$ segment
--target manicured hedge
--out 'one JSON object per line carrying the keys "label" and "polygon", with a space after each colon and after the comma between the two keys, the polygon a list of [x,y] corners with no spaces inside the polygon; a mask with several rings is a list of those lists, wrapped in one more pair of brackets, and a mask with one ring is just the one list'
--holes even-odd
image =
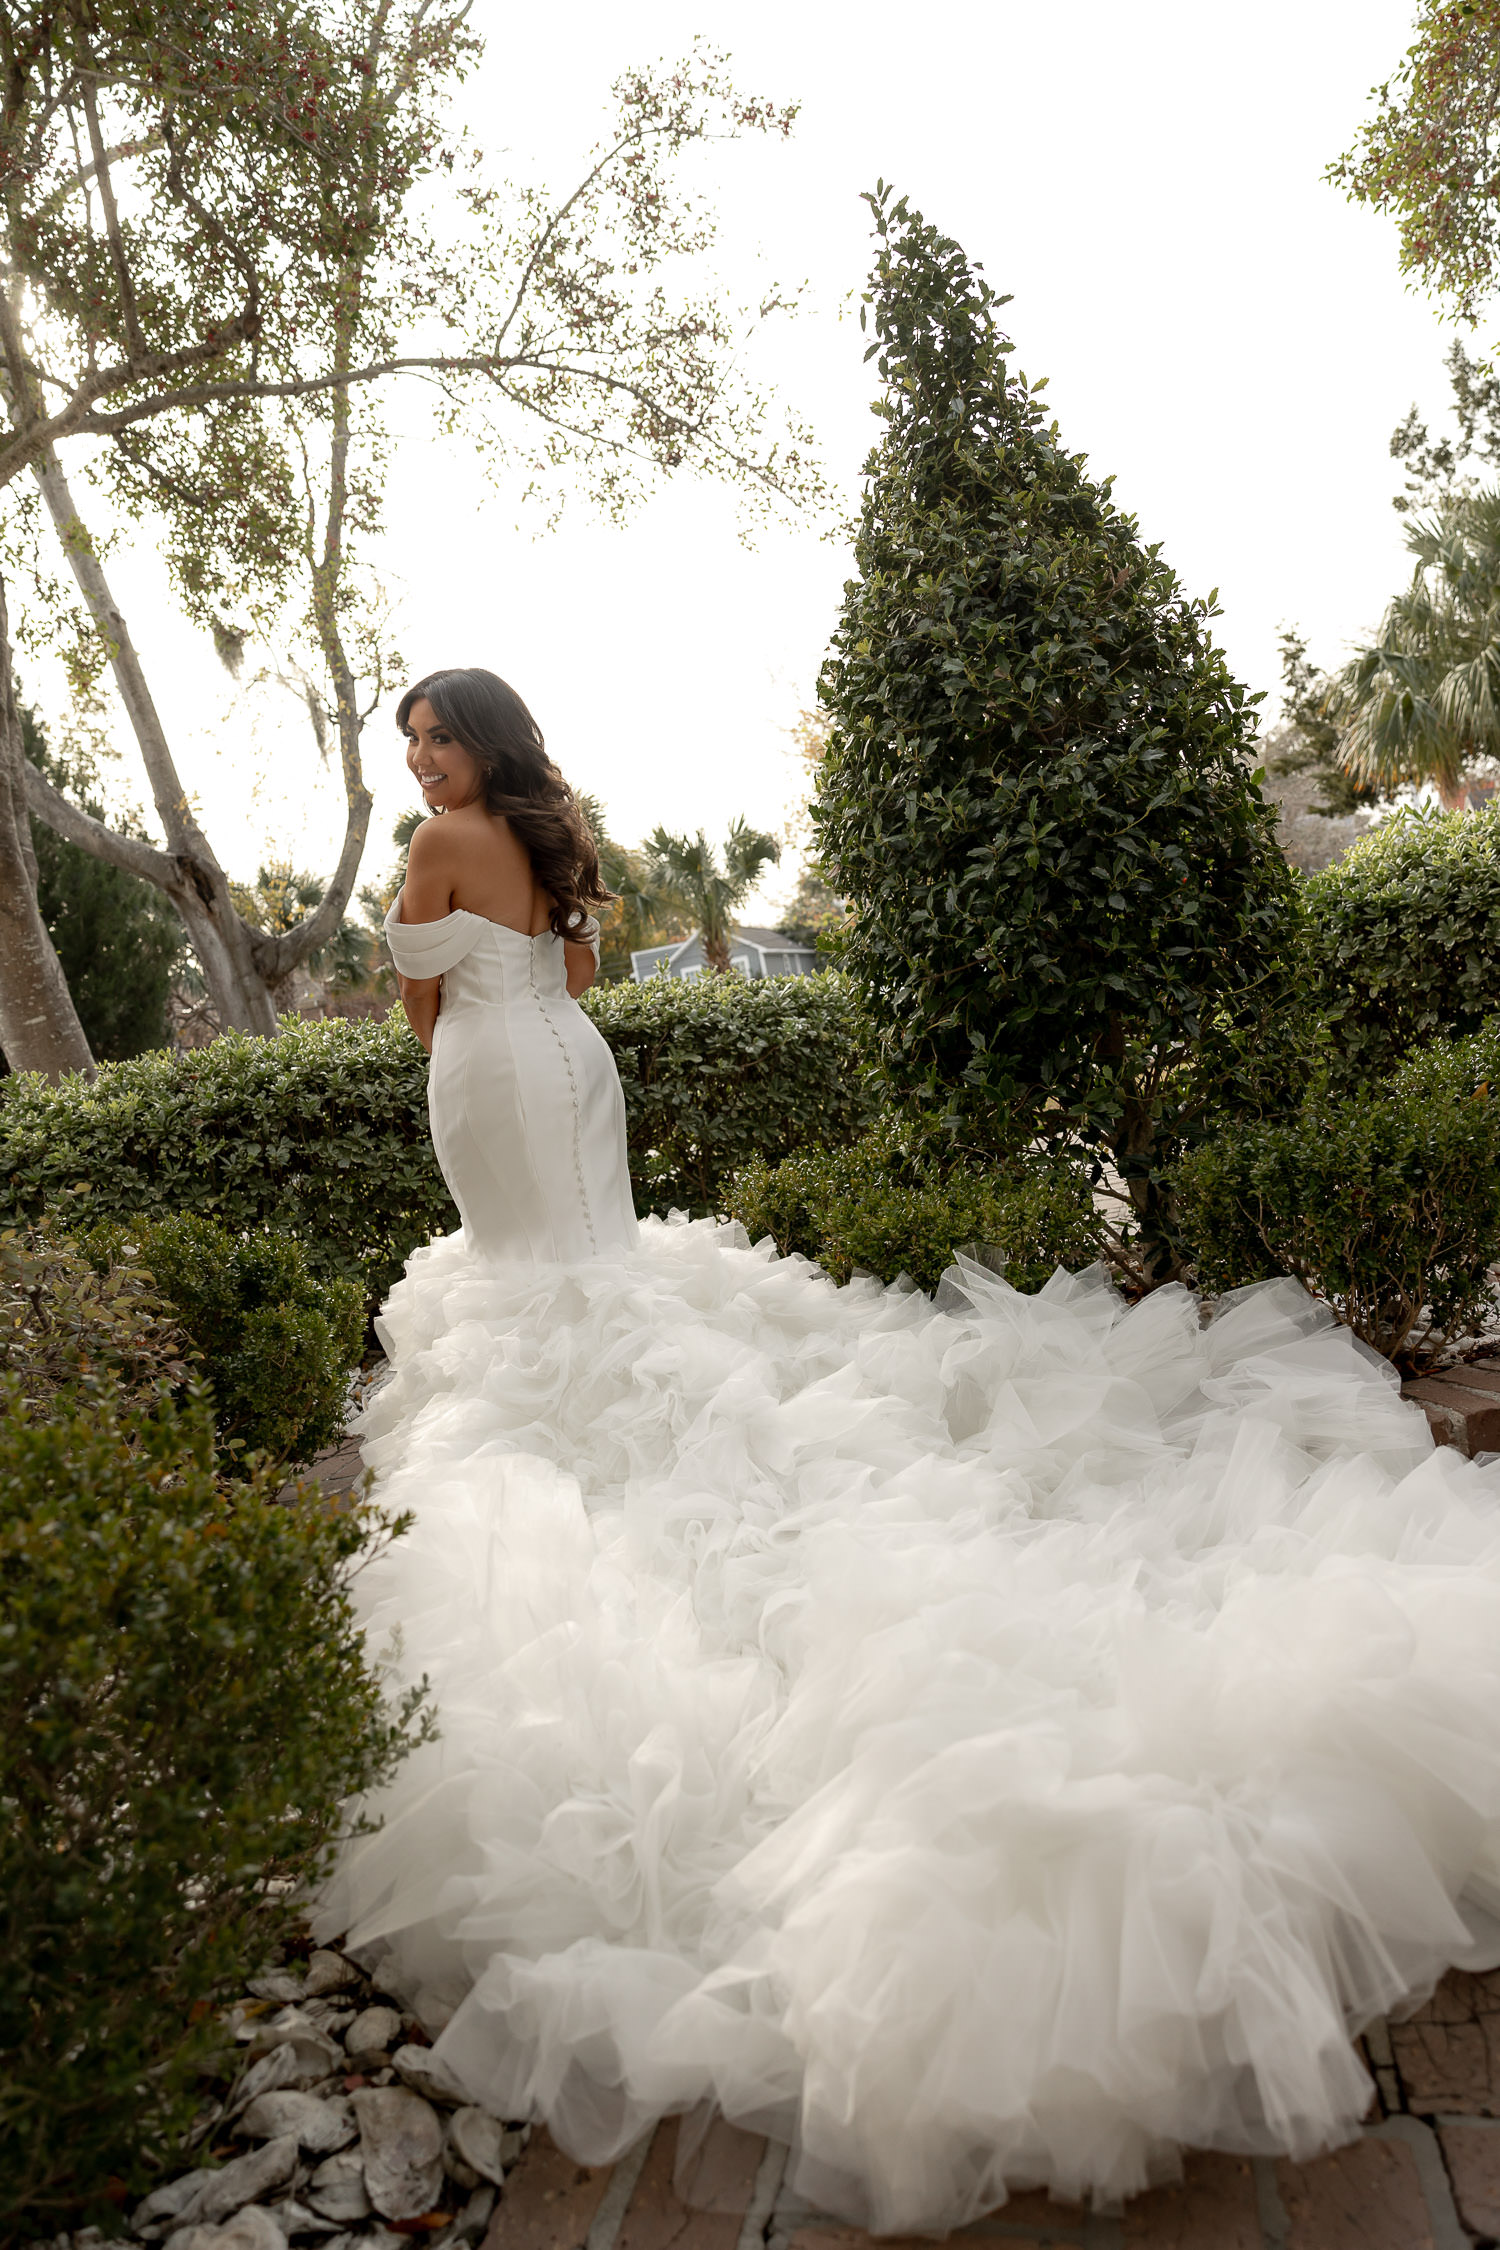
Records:
{"label": "manicured hedge", "polygon": [[744,979],[736,976],[614,984],[591,992],[585,1004],[614,1051],[626,1099],[631,1169],[638,1210],[664,1212],[674,1206],[700,1215],[721,1208],[730,1176],[758,1154],[772,1161],[806,1147],[840,1147],[852,1142],[875,1117],[879,1099],[865,1057],[864,1035],[853,989],[836,974],[807,978]]}
{"label": "manicured hedge", "polygon": [[[313,1272],[356,1280],[371,1303],[389,1291],[412,1247],[458,1223],[434,1160],[426,1116],[426,1058],[399,1013],[377,1022],[290,1023],[276,1041],[230,1035],[185,1056],[158,1053],[103,1067],[95,1084],[14,1078],[0,1086],[0,1225],[25,1223],[50,1205],[68,1226],[136,1214],[200,1213],[238,1230],[269,1223],[300,1240]],[[627,1106],[633,1184],[640,1211],[716,1209],[727,1177],[758,1152],[774,1159],[810,1144],[838,1145],[855,1137],[872,1114],[854,999],[839,978],[779,980],[723,978],[603,987],[585,1003],[617,1055]]]}
{"label": "manicured hedge", "polygon": [[1386,1070],[1412,1048],[1439,1035],[1460,1036],[1476,1032],[1484,1019],[1500,1009],[1500,806],[1474,813],[1407,811],[1381,824],[1339,862],[1305,881],[1306,939],[1312,1001],[1331,1038],[1335,1068],[1347,1076]]}
{"label": "manicured hedge", "polygon": [[356,1280],[369,1297],[388,1291],[413,1245],[458,1222],[434,1161],[425,1110],[426,1058],[403,1019],[291,1024],[276,1041],[229,1035],[188,1054],[155,1053],[101,1068],[93,1086],[73,1078],[54,1088],[33,1076],[9,1079],[0,1090],[0,1224],[20,1224],[50,1206],[61,1222],[75,1227],[106,1218],[197,1213],[237,1230],[271,1224],[300,1240],[315,1271]]}

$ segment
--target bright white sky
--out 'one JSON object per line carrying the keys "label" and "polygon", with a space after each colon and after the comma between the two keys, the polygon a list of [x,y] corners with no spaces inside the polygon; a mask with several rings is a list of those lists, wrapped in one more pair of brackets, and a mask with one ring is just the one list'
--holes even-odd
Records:
{"label": "bright white sky", "polygon": [[[1069,444],[1085,449],[1195,592],[1221,591],[1220,636],[1240,677],[1276,697],[1278,624],[1299,622],[1319,662],[1332,665],[1406,576],[1388,435],[1413,400],[1441,412],[1448,331],[1400,282],[1393,226],[1354,208],[1322,180],[1409,40],[1413,0],[1261,0],[1256,9],[1204,7],[1201,0],[940,0],[928,9],[854,0],[651,0],[526,10],[475,0],[489,55],[463,98],[479,136],[558,188],[572,186],[601,127],[610,81],[626,64],[683,53],[696,33],[730,51],[739,85],[803,107],[791,144],[723,146],[702,160],[722,212],[718,265],[735,294],[755,295],[764,274],[811,282],[811,310],[753,344],[750,366],[809,418],[851,499],[873,430],[859,328],[847,309],[870,260],[863,190],[884,175],[1015,295],[1008,311],[1020,366],[1040,377]],[[491,492],[461,446],[414,437],[401,450],[389,498],[386,571],[412,676],[443,663],[486,663],[509,677],[531,704],[565,773],[604,801],[614,833],[631,842],[656,823],[720,832],[736,814],[779,829],[801,788],[785,730],[808,702],[851,561],[804,524],[741,545],[732,497],[681,481],[620,531],[575,518],[549,537]],[[231,713],[228,677],[172,616],[153,557],[138,552],[112,566],[185,770],[223,859],[245,876],[266,852],[327,869],[341,814],[292,705]],[[411,797],[393,732],[377,718],[365,740],[377,800],[366,873],[388,863],[390,823]],[[27,681],[46,708],[50,682]]]}

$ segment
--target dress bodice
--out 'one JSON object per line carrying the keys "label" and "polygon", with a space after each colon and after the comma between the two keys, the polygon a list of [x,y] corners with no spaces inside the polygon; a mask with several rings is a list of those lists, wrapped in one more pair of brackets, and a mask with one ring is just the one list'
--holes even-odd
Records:
{"label": "dress bodice", "polygon": [[[471,1003],[498,1007],[524,1000],[567,998],[565,941],[550,929],[531,935],[465,909],[456,909],[436,921],[411,923],[401,921],[399,897],[385,918],[384,931],[397,969],[406,977],[421,978],[443,977],[445,1007]],[[577,942],[590,944],[597,962],[599,947],[598,923],[591,918],[584,926]]]}
{"label": "dress bodice", "polygon": [[[441,1001],[432,1035],[428,1102],[435,1155],[464,1223],[465,1239],[473,1255],[513,1266],[591,1258],[634,1245],[638,1233],[631,1191],[624,1098],[610,1046],[567,989],[567,943],[550,929],[533,935],[462,908],[431,922],[403,923],[399,898],[383,925],[396,967],[408,979],[441,979]],[[598,924],[590,919],[578,935],[598,956]]]}

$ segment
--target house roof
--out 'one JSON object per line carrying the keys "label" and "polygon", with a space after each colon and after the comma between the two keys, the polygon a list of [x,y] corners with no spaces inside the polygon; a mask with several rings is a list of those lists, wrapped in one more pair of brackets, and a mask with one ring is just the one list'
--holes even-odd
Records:
{"label": "house roof", "polygon": [[813,950],[779,930],[741,925],[735,925],[734,930],[735,938],[768,950]]}

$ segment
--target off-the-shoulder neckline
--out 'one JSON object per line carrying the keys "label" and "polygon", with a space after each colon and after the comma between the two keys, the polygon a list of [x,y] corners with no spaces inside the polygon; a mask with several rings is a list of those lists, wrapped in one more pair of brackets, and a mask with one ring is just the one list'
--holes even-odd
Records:
{"label": "off-the-shoulder neckline", "polygon": [[[477,920],[489,927],[527,938],[528,944],[539,937],[559,935],[549,927],[535,933],[524,932],[515,927],[468,909],[454,908],[448,915],[428,921],[409,924],[399,917],[392,926],[405,930],[439,929],[446,923],[459,918]],[[587,943],[586,939],[580,938],[572,942]],[[394,904],[390,914],[396,914]]]}

